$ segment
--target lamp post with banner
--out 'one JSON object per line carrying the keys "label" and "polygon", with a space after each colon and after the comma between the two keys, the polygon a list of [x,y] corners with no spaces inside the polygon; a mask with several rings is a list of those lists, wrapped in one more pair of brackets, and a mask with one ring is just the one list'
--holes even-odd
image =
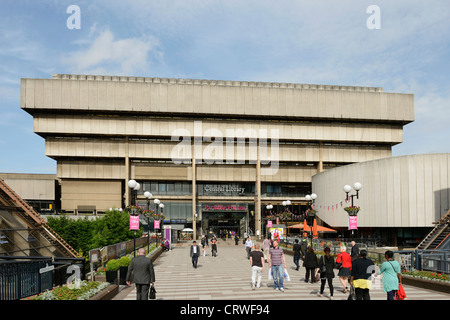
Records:
{"label": "lamp post with banner", "polygon": [[150,218],[151,214],[150,207],[150,199],[152,198],[152,194],[148,191],[146,191],[145,190],[144,195],[147,200],[146,201],[146,208],[145,215],[147,218],[148,235],[148,239],[147,243],[148,247],[148,252],[151,252],[149,251],[150,239]]}
{"label": "lamp post with banner", "polygon": [[357,230],[357,215],[360,209],[358,206],[354,206],[354,197],[359,200],[359,192],[362,188],[362,187],[361,183],[357,182],[352,185],[356,192],[356,194],[350,195],[348,194],[352,191],[352,187],[349,185],[345,185],[343,189],[346,194],[346,197],[345,201],[348,202],[350,198],[351,200],[351,206],[349,207],[345,207],[344,210],[348,213],[349,219],[349,230],[351,230],[352,234],[352,239],[354,235],[354,230]]}
{"label": "lamp post with banner", "polygon": [[310,229],[310,245],[312,246],[313,239],[312,230],[317,211],[313,208],[314,202],[315,204],[315,199],[317,199],[317,195],[314,193],[310,194],[312,195],[306,195],[305,198],[309,207],[306,211],[306,220],[308,225]]}

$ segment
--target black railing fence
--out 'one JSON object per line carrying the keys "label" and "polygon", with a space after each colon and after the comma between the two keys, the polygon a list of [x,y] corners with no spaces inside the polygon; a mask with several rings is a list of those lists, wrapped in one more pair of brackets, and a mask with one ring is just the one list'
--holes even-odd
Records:
{"label": "black railing fence", "polygon": [[[0,256],[0,300],[18,300],[41,293],[47,290],[51,290],[55,286],[65,284],[71,276],[81,278],[80,280],[84,279],[85,273],[84,268],[85,258],[67,258],[37,257],[25,256],[21,257],[15,256]],[[71,270],[70,266],[75,266]]]}

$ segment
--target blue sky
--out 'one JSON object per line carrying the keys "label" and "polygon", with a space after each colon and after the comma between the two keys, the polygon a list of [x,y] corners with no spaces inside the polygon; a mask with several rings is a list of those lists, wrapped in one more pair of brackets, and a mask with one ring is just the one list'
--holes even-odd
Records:
{"label": "blue sky", "polygon": [[[404,127],[404,142],[393,148],[393,156],[412,154],[450,152],[450,79],[450,7],[447,0],[432,0],[428,1],[406,0],[387,1],[377,0],[304,1],[296,0],[190,0],[70,1],[0,0],[0,149],[0,172],[37,173],[56,173],[56,162],[45,156],[44,140],[33,132],[32,117],[20,108],[20,78],[51,78],[53,73],[95,74],[156,77],[259,81],[384,87],[385,92],[413,93],[415,97],[415,122]],[[371,4],[380,7],[380,29],[370,30],[365,22],[372,15],[365,12]],[[71,4],[80,7],[80,29],[68,29],[66,23],[71,14],[66,11]]]}

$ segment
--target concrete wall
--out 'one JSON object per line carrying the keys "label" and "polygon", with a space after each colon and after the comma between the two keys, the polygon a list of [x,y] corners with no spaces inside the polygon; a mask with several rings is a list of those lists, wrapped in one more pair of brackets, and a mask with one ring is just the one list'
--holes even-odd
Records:
{"label": "concrete wall", "polygon": [[[342,201],[343,207],[351,205],[345,202],[344,185],[348,184],[352,186],[356,182],[362,183],[362,189],[359,193],[359,199],[354,198],[354,205],[361,207],[358,217],[358,227],[433,227],[435,222],[450,208],[450,154],[446,154],[429,154],[394,157],[353,164],[328,170],[312,176],[312,189],[318,196],[315,206],[321,219],[332,226],[337,227],[343,227],[348,226],[348,216],[341,206]],[[334,210],[327,208],[334,205]],[[355,190],[350,193],[355,195]]]}

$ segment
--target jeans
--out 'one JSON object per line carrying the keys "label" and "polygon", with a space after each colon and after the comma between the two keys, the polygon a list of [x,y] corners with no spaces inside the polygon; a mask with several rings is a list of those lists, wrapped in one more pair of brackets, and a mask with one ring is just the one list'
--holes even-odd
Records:
{"label": "jeans", "polygon": [[274,287],[275,289],[279,288],[283,288],[283,283],[284,279],[283,274],[283,265],[278,265],[276,266],[272,266],[271,268],[273,276],[274,283]]}
{"label": "jeans", "polygon": [[398,290],[393,290],[388,292],[387,293],[387,300],[395,300],[395,295],[397,291]]}
{"label": "jeans", "polygon": [[248,247],[244,248],[246,249],[247,255],[247,259],[250,259],[250,253],[252,248],[250,247]]}
{"label": "jeans", "polygon": [[[260,285],[262,276],[262,267],[254,266],[252,266],[252,284],[256,284],[256,285],[259,289]],[[257,283],[256,281],[257,278]]]}
{"label": "jeans", "polygon": [[299,263],[300,255],[296,256],[298,255],[294,255],[294,256],[293,260],[295,265],[298,267],[299,267]]}

